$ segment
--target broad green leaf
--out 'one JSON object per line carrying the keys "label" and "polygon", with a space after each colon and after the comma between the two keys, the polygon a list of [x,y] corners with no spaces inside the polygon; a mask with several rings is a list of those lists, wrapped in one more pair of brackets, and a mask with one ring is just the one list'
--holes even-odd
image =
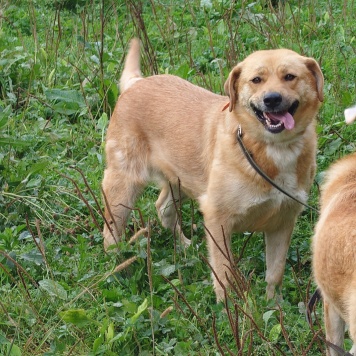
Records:
{"label": "broad green leaf", "polygon": [[143,302],[138,308],[136,313],[130,318],[131,323],[135,323],[141,314],[147,309],[148,304],[147,297]]}
{"label": "broad green leaf", "polygon": [[9,117],[12,111],[12,107],[10,104],[3,109],[0,106],[0,128],[4,126],[8,123]]}
{"label": "broad green leaf", "polygon": [[48,293],[50,296],[59,298],[63,300],[67,300],[67,293],[66,291],[61,284],[55,281],[49,279],[45,279],[40,281],[39,282],[40,288]]}
{"label": "broad green leaf", "polygon": [[70,310],[64,311],[60,313],[59,314],[62,320],[68,323],[71,323],[79,327],[81,327],[89,324],[94,322],[92,319],[87,316],[85,310],[83,309],[72,309]]}
{"label": "broad green leaf", "polygon": [[132,329],[128,328],[124,331],[126,332],[121,332],[119,333],[113,338],[107,343],[112,344],[117,341],[121,342],[125,340],[127,337],[127,336],[131,330]]}
{"label": "broad green leaf", "polygon": [[103,344],[104,339],[103,335],[100,335],[99,337],[94,340],[93,345],[93,350],[92,350],[94,354],[98,351],[99,347]]}
{"label": "broad green leaf", "polygon": [[20,257],[22,259],[29,262],[35,263],[36,265],[40,265],[44,262],[42,254],[37,250],[34,250],[27,253],[22,254]]}
{"label": "broad green leaf", "polygon": [[1,128],[7,124],[8,120],[8,119],[5,115],[4,113],[0,112],[0,128]]}
{"label": "broad green leaf", "polygon": [[99,59],[96,55],[92,55],[90,58],[94,63],[99,64],[100,64],[100,60]]}
{"label": "broad green leaf", "polygon": [[112,323],[110,323],[107,329],[106,334],[106,340],[109,341],[112,339],[113,339],[114,335],[114,324]]}
{"label": "broad green leaf", "polygon": [[161,274],[166,277],[170,276],[171,274],[175,272],[176,268],[175,265],[166,265],[168,266],[163,266],[160,271],[160,275]]}
{"label": "broad green leaf", "polygon": [[30,166],[26,173],[26,177],[24,181],[27,181],[30,177],[31,175],[44,171],[44,169],[48,166],[49,162],[47,161],[40,161],[40,162],[33,164]]}
{"label": "broad green leaf", "polygon": [[58,89],[54,88],[56,89],[49,89],[45,91],[45,94],[48,100],[50,100],[68,103],[75,103],[80,107],[84,107],[85,103],[84,99],[82,95],[79,91],[75,90],[64,90]]}
{"label": "broad green leaf", "polygon": [[0,146],[5,145],[9,145],[15,147],[23,147],[32,146],[33,144],[34,143],[30,141],[26,141],[10,138],[0,137]]}
{"label": "broad green leaf", "polygon": [[263,319],[265,323],[266,324],[267,324],[272,315],[277,311],[275,310],[268,310],[270,311],[266,311],[263,315]]}
{"label": "broad green leaf", "polygon": [[109,121],[108,116],[105,112],[104,112],[99,119],[97,123],[97,127],[100,131],[101,129],[102,137],[102,142],[104,142],[105,138],[105,131]]}
{"label": "broad green leaf", "polygon": [[79,107],[78,103],[74,102],[58,102],[53,106],[54,110],[60,114],[71,116],[69,115],[73,115],[80,111],[80,107]]}
{"label": "broad green leaf", "polygon": [[271,342],[275,342],[277,341],[279,336],[281,333],[281,325],[279,324],[277,324],[273,326],[269,334],[269,339]]}
{"label": "broad green leaf", "polygon": [[42,178],[40,177],[36,177],[38,178],[31,179],[26,183],[26,187],[29,188],[40,187],[40,186],[42,182]]}
{"label": "broad green leaf", "polygon": [[332,155],[338,150],[342,143],[342,139],[339,137],[334,140],[325,148],[324,153],[326,156],[330,156]]}
{"label": "broad green leaf", "polygon": [[22,354],[21,350],[17,345],[13,344],[10,346],[8,346],[12,348],[11,349],[10,353],[7,354],[10,356],[21,356]]}
{"label": "broad green leaf", "polygon": [[0,333],[0,345],[4,345],[10,343],[4,335]]}
{"label": "broad green leaf", "polygon": [[185,79],[187,80],[190,69],[189,65],[186,63],[184,63],[177,69],[176,74],[176,75]]}

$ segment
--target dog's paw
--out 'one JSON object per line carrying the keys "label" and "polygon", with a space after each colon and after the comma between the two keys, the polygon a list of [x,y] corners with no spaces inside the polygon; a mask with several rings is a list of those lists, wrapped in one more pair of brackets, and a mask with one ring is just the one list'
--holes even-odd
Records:
{"label": "dog's paw", "polygon": [[184,236],[182,233],[180,236],[180,240],[182,244],[182,246],[183,244],[185,248],[188,248],[192,243],[192,241]]}

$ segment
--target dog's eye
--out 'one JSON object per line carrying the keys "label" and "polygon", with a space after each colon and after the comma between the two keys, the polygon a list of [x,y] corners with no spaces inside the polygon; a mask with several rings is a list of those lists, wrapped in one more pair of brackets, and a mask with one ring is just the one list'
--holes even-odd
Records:
{"label": "dog's eye", "polygon": [[292,74],[288,74],[285,76],[285,80],[288,81],[292,81],[295,77],[296,79],[296,76]]}
{"label": "dog's eye", "polygon": [[262,79],[260,77],[256,77],[251,80],[254,84],[256,84],[261,83]]}

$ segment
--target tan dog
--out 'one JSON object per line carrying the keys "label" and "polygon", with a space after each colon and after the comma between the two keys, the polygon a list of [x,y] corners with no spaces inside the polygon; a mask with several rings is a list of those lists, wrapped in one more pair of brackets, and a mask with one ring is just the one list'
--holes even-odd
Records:
{"label": "tan dog", "polygon": [[[326,332],[326,339],[337,346],[343,347],[345,328],[345,321],[349,326],[349,334],[354,343],[350,353],[356,355],[356,221],[356,153],[345,157],[332,165],[327,172],[325,181],[322,187],[321,204],[321,212],[313,240],[313,267],[315,279],[323,296],[324,306],[324,316]],[[356,107],[345,110],[345,119],[349,124],[356,119]],[[327,354],[334,356],[340,355],[330,347]]]}
{"label": "tan dog", "polygon": [[136,199],[148,182],[153,181],[162,189],[156,204],[159,218],[164,226],[179,234],[183,242],[188,243],[177,221],[177,215],[173,201],[183,196],[194,198],[199,202],[207,230],[207,238],[211,264],[217,276],[214,280],[214,287],[218,299],[222,299],[231,274],[231,236],[232,232],[259,231],[265,232],[267,269],[266,276],[268,298],[273,298],[276,286],[281,285],[284,272],[286,256],[295,222],[302,206],[279,192],[257,174],[247,161],[237,143],[236,136],[239,124],[242,128],[243,142],[259,166],[277,183],[302,201],[306,200],[314,176],[316,143],[315,120],[323,95],[323,75],[316,61],[285,49],[261,51],[252,54],[232,70],[224,86],[229,97],[217,95],[172,75],[159,75],[146,78],[141,78],[139,64],[139,40],[132,41],[121,80],[122,94],[119,99],[109,125],[106,144],[107,165],[103,182],[103,189],[106,200],[106,218],[110,225],[104,228],[105,248],[113,244],[122,236],[128,215]]}

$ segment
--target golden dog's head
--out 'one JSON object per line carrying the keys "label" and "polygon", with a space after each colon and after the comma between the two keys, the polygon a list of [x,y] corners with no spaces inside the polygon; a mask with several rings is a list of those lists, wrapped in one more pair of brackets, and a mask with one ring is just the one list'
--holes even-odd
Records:
{"label": "golden dog's head", "polygon": [[324,79],[318,63],[312,58],[304,57],[290,50],[285,49],[267,50],[255,52],[247,57],[231,71],[225,85],[225,90],[230,99],[229,110],[244,114],[238,117],[245,129],[256,129],[257,119],[260,123],[258,131],[265,133],[279,134],[283,132],[289,134],[300,132],[313,120],[323,99],[323,89]]}

